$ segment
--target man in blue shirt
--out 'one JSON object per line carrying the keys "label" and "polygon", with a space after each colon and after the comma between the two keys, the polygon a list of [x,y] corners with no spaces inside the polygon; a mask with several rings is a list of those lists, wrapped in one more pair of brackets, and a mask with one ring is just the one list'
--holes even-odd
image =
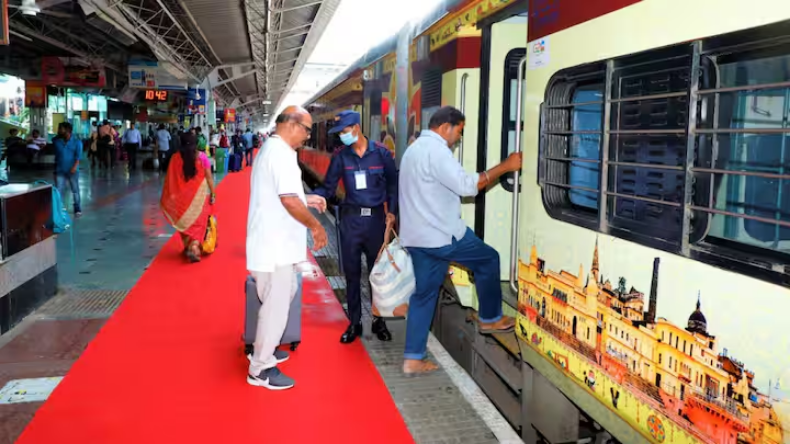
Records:
{"label": "man in blue shirt", "polygon": [[68,122],[59,123],[58,131],[58,135],[52,140],[55,148],[55,175],[56,185],[61,194],[65,197],[65,189],[67,182],[72,193],[74,212],[77,217],[82,216],[79,186],[79,172],[78,167],[82,152],[82,142],[72,136],[72,125]]}
{"label": "man in blue shirt", "polygon": [[122,140],[124,149],[126,150],[128,157],[128,166],[130,172],[136,170],[137,151],[142,147],[142,138],[136,124],[132,124],[130,128],[124,132]]}
{"label": "man in blue shirt", "polygon": [[250,128],[247,128],[246,133],[242,137],[244,145],[245,161],[246,165],[248,166],[252,165],[253,159],[253,135]]}
{"label": "man in blue shirt", "polygon": [[429,122],[429,130],[422,131],[419,138],[408,148],[401,161],[400,178],[401,227],[400,238],[402,245],[408,249],[413,263],[416,283],[415,293],[410,298],[407,321],[403,372],[410,375],[429,372],[437,369],[437,365],[424,359],[430,326],[437,304],[439,289],[444,281],[451,261],[460,264],[473,272],[479,301],[478,319],[479,333],[486,334],[514,331],[515,319],[502,313],[502,292],[500,282],[500,265],[498,252],[475,235],[461,218],[461,197],[471,197],[497,183],[500,175],[520,170],[522,163],[522,153],[512,153],[505,161],[482,173],[466,173],[452,153],[452,147],[461,139],[466,117],[458,110],[449,106],[438,109]]}
{"label": "man in blue shirt", "polygon": [[[343,111],[336,116],[334,126],[330,129],[329,134],[337,133],[345,146],[333,156],[322,186],[314,192],[328,199],[334,196],[339,180],[343,179],[346,196],[341,205],[340,227],[342,260],[346,281],[346,292],[350,325],[341,337],[341,343],[351,343],[362,334],[361,317],[362,313],[361,294],[361,254],[365,254],[368,270],[372,268],[383,243],[385,230],[394,224],[397,207],[397,170],[391,154],[384,145],[368,139],[362,134],[360,126],[360,114],[353,111]],[[392,340],[383,318],[374,317],[372,331],[382,341]]]}

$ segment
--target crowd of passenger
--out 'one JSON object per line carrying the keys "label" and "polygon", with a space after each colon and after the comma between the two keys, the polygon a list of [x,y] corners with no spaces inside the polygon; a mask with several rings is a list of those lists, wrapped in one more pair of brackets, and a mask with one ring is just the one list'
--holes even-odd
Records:
{"label": "crowd of passenger", "polygon": [[[349,325],[339,342],[349,344],[362,334],[361,313],[362,254],[370,268],[381,253],[386,231],[398,228],[401,243],[410,253],[417,287],[409,299],[403,367],[404,375],[415,376],[433,372],[439,367],[426,358],[427,341],[439,294],[451,262],[464,266],[474,274],[480,304],[478,330],[482,334],[514,331],[515,319],[503,315],[499,256],[497,251],[477,237],[461,218],[461,198],[473,196],[498,183],[499,176],[521,169],[521,153],[514,153],[494,168],[478,173],[466,173],[452,153],[463,135],[465,116],[454,107],[442,107],[431,117],[428,130],[422,131],[405,152],[398,171],[389,149],[362,133],[359,113],[348,111],[339,113],[330,132],[337,133],[344,147],[334,153],[322,185],[310,194],[305,193],[296,152],[310,137],[313,119],[305,109],[291,105],[278,116],[274,133],[266,142],[253,167],[246,239],[247,269],[255,279],[261,305],[247,379],[249,384],[279,390],[291,388],[296,383],[277,367],[290,357],[287,352],[278,348],[287,324],[291,302],[297,292],[297,264],[307,260],[307,230],[312,238],[313,250],[317,251],[327,246],[327,235],[322,225],[308,208],[325,211],[328,199],[334,197],[339,179],[344,180],[345,196],[340,206],[340,247],[346,281]],[[390,341],[392,337],[383,319],[374,316],[371,330],[380,341]]]}
{"label": "crowd of passenger", "polygon": [[[73,127],[70,122],[60,122],[50,145],[38,129],[33,129],[26,138],[19,137],[19,129],[13,127],[4,141],[4,148],[0,161],[3,165],[9,158],[24,159],[26,167],[35,169],[45,149],[51,149],[54,158],[53,173],[54,185],[65,200],[71,200],[74,215],[79,218],[82,214],[80,194],[80,160],[85,156],[90,162],[90,168],[100,171],[108,171],[123,163],[130,173],[138,169],[138,153],[144,146],[150,148],[154,155],[142,162],[143,169],[157,169],[162,172],[167,172],[172,159],[177,154],[180,174],[180,193],[187,193],[193,183],[201,182],[213,192],[212,172],[216,169],[217,161],[223,161],[215,155],[222,149],[226,155],[237,155],[246,161],[246,166],[252,165],[253,150],[260,147],[265,136],[261,133],[254,133],[249,127],[244,132],[240,127],[230,133],[224,127],[216,128],[209,126],[208,137],[199,126],[186,129],[182,126],[159,124],[155,131],[153,124],[149,126],[147,135],[143,135],[135,122],[121,134],[121,126],[112,124],[108,119],[101,122],[92,121],[89,136],[81,138],[74,134]],[[200,255],[194,247],[194,239],[187,241],[185,237],[185,254],[192,262],[199,261]],[[193,173],[192,163],[196,166]]]}

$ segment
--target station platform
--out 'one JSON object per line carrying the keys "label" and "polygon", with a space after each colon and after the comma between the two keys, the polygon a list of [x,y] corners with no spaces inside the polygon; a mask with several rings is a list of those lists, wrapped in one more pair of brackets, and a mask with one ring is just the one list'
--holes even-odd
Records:
{"label": "station platform", "polygon": [[[219,178],[217,206],[219,245],[217,251],[197,264],[187,264],[180,255],[180,242],[157,208],[163,175],[146,170],[130,175],[120,168],[109,172],[83,171],[83,217],[75,221],[73,241],[67,236],[58,237],[60,293],[10,332],[0,337],[0,386],[13,379],[66,375],[47,401],[0,405],[0,443],[102,443],[251,441],[278,443],[326,442],[459,443],[518,442],[513,431],[469,377],[432,338],[428,348],[443,370],[420,378],[405,378],[401,373],[405,321],[390,321],[394,341],[383,344],[370,336],[370,302],[365,302],[365,334],[362,340],[348,346],[338,342],[347,322],[343,309],[344,281],[337,267],[337,240],[331,215],[320,215],[331,241],[327,247],[313,254],[304,268],[303,342],[282,369],[296,380],[296,387],[280,393],[246,384],[247,361],[241,343],[246,220],[250,169]],[[12,182],[34,179],[11,177]]]}

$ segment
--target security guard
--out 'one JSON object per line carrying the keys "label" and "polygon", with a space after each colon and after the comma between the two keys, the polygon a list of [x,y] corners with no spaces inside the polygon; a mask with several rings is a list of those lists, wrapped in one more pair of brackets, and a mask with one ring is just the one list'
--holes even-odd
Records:
{"label": "security guard", "polygon": [[[335,118],[335,125],[329,130],[330,134],[338,133],[344,147],[333,155],[323,185],[313,192],[328,199],[335,194],[338,182],[342,178],[346,195],[340,209],[340,229],[342,258],[346,281],[346,288],[350,325],[341,338],[341,343],[351,343],[362,334],[361,317],[362,313],[361,292],[361,254],[365,254],[369,270],[373,266],[384,240],[385,227],[394,223],[397,209],[397,171],[392,155],[384,145],[369,139],[362,134],[360,126],[360,114],[353,111],[342,111]],[[374,316],[372,331],[381,341],[391,341],[391,335],[383,319]]]}

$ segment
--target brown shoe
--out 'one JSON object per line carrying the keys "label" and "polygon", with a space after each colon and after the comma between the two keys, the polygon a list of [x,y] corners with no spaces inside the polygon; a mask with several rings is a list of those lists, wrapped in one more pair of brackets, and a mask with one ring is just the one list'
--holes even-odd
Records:
{"label": "brown shoe", "polygon": [[486,323],[478,322],[480,334],[508,333],[514,331],[516,322],[514,318],[507,316],[502,316],[501,319],[493,323]]}
{"label": "brown shoe", "polygon": [[438,365],[426,359],[422,360],[405,359],[403,366],[403,372],[404,376],[409,377],[413,377],[433,373],[439,369]]}

